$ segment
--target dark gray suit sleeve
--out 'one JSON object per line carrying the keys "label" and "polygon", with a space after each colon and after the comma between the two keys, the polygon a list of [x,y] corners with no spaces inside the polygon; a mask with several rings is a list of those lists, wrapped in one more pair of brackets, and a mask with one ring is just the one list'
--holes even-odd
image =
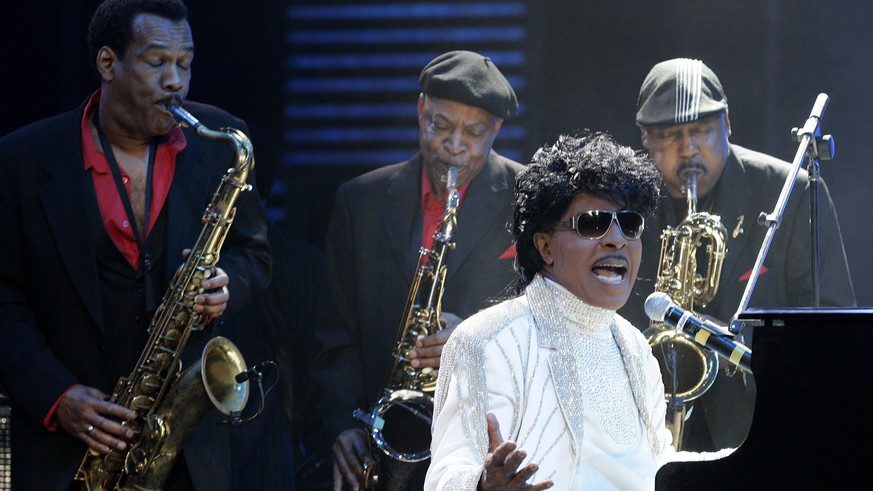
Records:
{"label": "dark gray suit sleeve", "polygon": [[315,335],[319,347],[314,366],[313,376],[320,389],[322,417],[327,433],[325,440],[332,441],[340,432],[355,426],[351,418],[352,411],[366,403],[363,376],[364,370],[361,355],[361,333],[357,317],[355,268],[353,263],[355,255],[352,228],[353,213],[346,198],[347,194],[354,192],[342,186],[338,192],[328,230],[325,248],[328,278],[325,308],[320,312]]}

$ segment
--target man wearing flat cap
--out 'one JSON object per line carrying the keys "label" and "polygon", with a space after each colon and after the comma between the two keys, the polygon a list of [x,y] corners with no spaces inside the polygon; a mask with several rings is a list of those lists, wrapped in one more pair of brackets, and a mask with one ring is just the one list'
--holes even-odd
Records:
{"label": "man wearing flat cap", "polygon": [[[768,228],[757,223],[758,214],[772,212],[792,167],[790,163],[729,143],[730,125],[727,99],[720,81],[712,70],[699,60],[681,58],[660,62],[651,69],[640,90],[636,123],[641,129],[642,142],[664,178],[667,190],[655,216],[648,221],[642,237],[643,259],[633,293],[620,314],[642,330],[650,325],[644,310],[644,301],[654,290],[661,247],[660,234],[668,227],[675,227],[685,219],[690,209],[718,217],[725,228],[726,251],[717,294],[705,306],[698,301],[693,304],[694,312],[723,324],[730,322],[739,306]],[[800,171],[749,302],[749,308],[765,308],[813,306],[810,233],[810,184],[806,170]],[[680,449],[691,451],[710,451],[739,446],[748,434],[754,408],[755,388],[752,375],[738,370],[729,362],[721,358],[719,371],[711,388],[692,402]],[[821,262],[820,306],[855,306],[855,299],[835,210],[826,186],[819,181],[820,258]],[[748,326],[741,332],[740,341],[750,348],[752,331]],[[696,179],[696,204],[687,191],[692,174]],[[698,273],[706,274],[705,259],[698,257]]]}
{"label": "man wearing flat cap", "polygon": [[[421,70],[418,109],[420,151],[406,162],[385,166],[344,183],[338,190],[326,240],[329,290],[315,335],[321,344],[313,370],[319,386],[326,441],[333,442],[334,483],[338,490],[344,481],[351,489],[358,489],[365,457],[371,449],[363,425],[352,420],[355,408],[369,413],[385,390],[386,377],[392,366],[396,340],[421,249],[432,245],[434,234],[446,208],[448,168],[456,168],[460,203],[453,240],[457,246],[446,253],[447,268],[441,318],[444,330],[419,340],[410,356],[413,367],[438,369],[442,347],[457,323],[488,305],[490,300],[500,297],[514,279],[512,238],[506,226],[511,220],[515,175],[524,167],[491,149],[505,119],[514,116],[519,106],[513,88],[490,59],[470,51],[452,51],[436,57]],[[373,450],[382,461],[379,486],[385,489],[421,489],[428,461],[410,465],[387,457],[380,449]],[[429,426],[426,422],[424,449],[429,448]]]}

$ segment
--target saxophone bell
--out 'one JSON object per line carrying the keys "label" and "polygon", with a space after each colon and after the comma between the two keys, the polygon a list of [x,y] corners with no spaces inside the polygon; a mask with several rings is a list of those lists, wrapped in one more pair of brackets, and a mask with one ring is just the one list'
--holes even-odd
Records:
{"label": "saxophone bell", "polygon": [[420,462],[430,457],[430,435],[433,411],[433,399],[430,395],[418,390],[401,389],[388,393],[382,397],[369,414],[357,409],[353,416],[370,428],[370,435],[374,444],[388,457],[403,462]]}

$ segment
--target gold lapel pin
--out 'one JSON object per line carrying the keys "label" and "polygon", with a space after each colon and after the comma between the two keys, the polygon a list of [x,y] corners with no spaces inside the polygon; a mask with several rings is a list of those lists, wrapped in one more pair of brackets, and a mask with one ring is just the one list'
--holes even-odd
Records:
{"label": "gold lapel pin", "polygon": [[736,238],[745,231],[743,229],[742,227],[744,220],[744,215],[740,215],[738,218],[738,221],[735,227],[732,232],[732,238]]}

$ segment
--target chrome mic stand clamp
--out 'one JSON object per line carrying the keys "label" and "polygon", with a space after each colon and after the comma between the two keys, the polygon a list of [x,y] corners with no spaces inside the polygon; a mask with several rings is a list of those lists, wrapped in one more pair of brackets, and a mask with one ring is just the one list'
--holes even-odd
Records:
{"label": "chrome mic stand clamp", "polygon": [[758,218],[758,223],[768,227],[763,243],[747,284],[739,306],[729,326],[730,331],[736,334],[744,327],[738,317],[747,307],[775,233],[781,222],[783,214],[801,166],[806,158],[810,160],[808,170],[810,185],[810,219],[813,302],[813,306],[820,306],[819,281],[818,198],[817,187],[820,175],[819,160],[831,160],[834,155],[834,142],[831,135],[821,135],[821,120],[829,101],[827,94],[819,93],[809,117],[802,128],[793,128],[791,133],[794,140],[800,142],[792,166],[792,170],[787,177],[773,212],[769,214],[762,212]]}

